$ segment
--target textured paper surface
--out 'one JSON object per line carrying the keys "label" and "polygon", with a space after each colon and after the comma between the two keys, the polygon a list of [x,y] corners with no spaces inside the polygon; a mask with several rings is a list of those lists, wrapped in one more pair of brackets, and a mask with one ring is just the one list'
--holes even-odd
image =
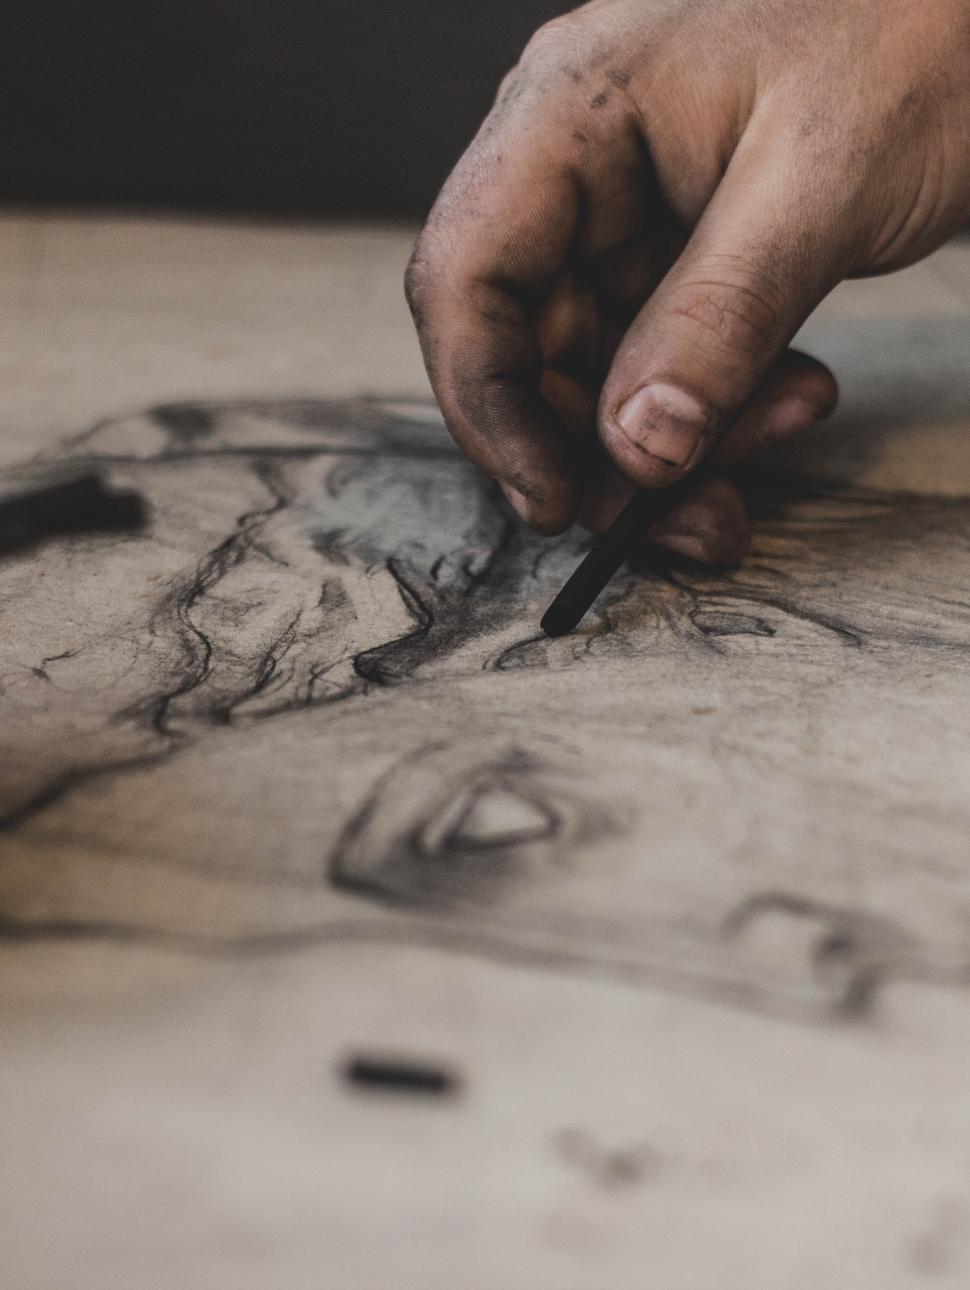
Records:
{"label": "textured paper surface", "polygon": [[[616,580],[578,634],[553,642],[539,635],[538,616],[584,549],[581,533],[549,542],[525,534],[497,492],[453,450],[430,404],[401,398],[254,397],[145,401],[145,412],[105,415],[29,466],[95,465],[146,496],[154,517],[146,533],[60,542],[0,564],[3,767],[0,777],[0,929],[8,1055],[0,1079],[5,1170],[0,1205],[11,1283],[21,1287],[300,1286],[759,1287],[964,1285],[968,1269],[969,1036],[970,502],[966,308],[923,267],[924,297],[888,293],[878,313],[866,285],[814,323],[819,346],[839,351],[850,391],[842,421],[749,478],[757,539],[742,568],[721,575],[647,556]],[[350,1092],[337,1074],[347,1054],[376,1048],[443,1061],[463,1074],[463,1095],[437,1104]],[[956,284],[970,252],[947,248]]]}

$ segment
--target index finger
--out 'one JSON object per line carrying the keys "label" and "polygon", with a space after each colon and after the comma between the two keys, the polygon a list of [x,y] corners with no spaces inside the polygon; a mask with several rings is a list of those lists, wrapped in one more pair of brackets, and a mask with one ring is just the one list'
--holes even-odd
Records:
{"label": "index finger", "polygon": [[579,500],[579,486],[569,434],[551,405],[539,393],[544,360],[531,313],[563,269],[578,222],[579,202],[577,181],[555,158],[560,155],[533,116],[528,122],[501,112],[501,101],[447,182],[418,241],[407,273],[407,291],[431,382],[449,431],[470,459],[501,484],[524,519],[540,532],[559,533],[574,520]]}

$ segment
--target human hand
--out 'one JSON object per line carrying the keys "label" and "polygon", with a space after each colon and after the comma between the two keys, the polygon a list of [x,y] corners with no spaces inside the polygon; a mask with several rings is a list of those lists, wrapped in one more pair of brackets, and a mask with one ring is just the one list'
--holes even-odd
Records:
{"label": "human hand", "polygon": [[[806,429],[834,409],[838,388],[826,367],[786,347],[815,306],[844,277],[898,269],[932,252],[970,213],[970,0],[597,0],[539,30],[503,84],[494,108],[439,195],[408,267],[407,290],[429,373],[448,427],[465,453],[500,483],[521,517],[541,533],[557,533],[577,519],[596,532],[606,528],[636,487],[661,487],[675,481],[710,453],[714,462],[735,463],[760,445]],[[737,559],[748,546],[748,522],[740,496],[728,480],[710,478],[650,539],[715,563]]]}

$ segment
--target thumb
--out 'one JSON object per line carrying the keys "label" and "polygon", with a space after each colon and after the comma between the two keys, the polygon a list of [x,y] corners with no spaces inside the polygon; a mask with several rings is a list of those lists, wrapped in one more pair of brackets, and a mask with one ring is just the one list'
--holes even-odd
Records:
{"label": "thumb", "polygon": [[790,158],[751,148],[736,155],[683,253],[631,325],[616,354],[602,392],[598,414],[602,443],[624,475],[640,486],[665,486],[694,467],[724,434],[811,311],[845,273],[850,257],[842,213],[810,175],[794,175]]}

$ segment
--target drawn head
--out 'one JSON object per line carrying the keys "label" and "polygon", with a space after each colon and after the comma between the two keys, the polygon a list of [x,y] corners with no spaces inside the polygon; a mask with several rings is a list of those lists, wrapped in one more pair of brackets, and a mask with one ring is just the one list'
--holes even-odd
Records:
{"label": "drawn head", "polygon": [[[452,449],[433,413],[417,405],[302,403],[174,406],[101,426],[76,440],[65,455],[107,468],[146,495],[156,518],[148,535],[89,540],[0,570],[11,625],[1,645],[20,757],[3,784],[6,826],[17,868],[17,909],[46,908],[61,899],[35,857],[66,837],[89,880],[70,885],[63,914],[221,937],[294,934],[366,911],[378,926],[405,917],[521,955],[544,953],[731,990],[741,997],[844,1003],[875,964],[957,956],[967,909],[957,882],[966,842],[957,781],[930,780],[926,744],[945,738],[922,683],[927,669],[951,682],[955,709],[967,701],[969,499],[884,494],[776,475],[750,480],[757,521],[753,552],[740,568],[718,573],[648,555],[618,579],[578,634],[551,642],[537,632],[538,616],[583,552],[582,534],[549,541],[525,533],[497,491]],[[858,889],[855,846],[881,865],[879,890]],[[40,614],[50,647],[44,660],[29,661]],[[809,844],[820,858],[807,877],[790,863]],[[928,928],[952,927],[952,944],[927,944]],[[107,865],[130,879],[99,883]]]}

